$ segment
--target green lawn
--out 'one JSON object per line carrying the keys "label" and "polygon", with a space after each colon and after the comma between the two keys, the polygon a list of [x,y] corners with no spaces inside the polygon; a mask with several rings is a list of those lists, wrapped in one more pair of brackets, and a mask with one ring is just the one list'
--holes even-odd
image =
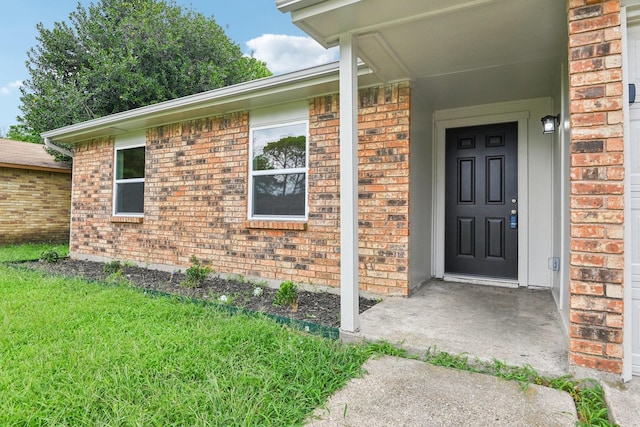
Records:
{"label": "green lawn", "polygon": [[[135,425],[146,426],[249,425],[298,425],[334,391],[361,372],[361,366],[374,349],[369,346],[349,346],[284,328],[267,319],[240,315],[231,316],[210,306],[184,302],[166,297],[153,297],[125,286],[109,286],[46,276],[0,264],[0,425]],[[6,248],[0,248],[0,260],[20,259]],[[37,258],[43,247],[25,249]]]}
{"label": "green lawn", "polygon": [[54,250],[62,257],[68,256],[69,250],[68,245],[58,244],[56,245],[41,243],[39,244],[32,244],[12,245],[0,246],[0,262],[4,262],[28,260],[38,260],[43,252],[49,250]]}
{"label": "green lawn", "polygon": [[[361,374],[361,366],[372,353],[404,354],[386,344],[347,345],[292,330],[263,317],[229,314],[209,305],[191,303],[168,297],[153,297],[131,287],[90,283],[85,281],[51,277],[32,271],[12,267],[1,262],[40,258],[43,251],[54,250],[61,256],[67,255],[69,247],[44,245],[0,246],[0,426],[235,426],[278,426],[301,425],[307,416],[350,379]],[[610,426],[601,386],[564,377],[553,379],[542,378],[529,368],[508,367],[494,360],[495,366],[478,371],[467,363],[467,357],[440,352],[436,357],[428,352],[425,358],[429,363],[487,373],[523,383],[538,383],[569,392],[576,402],[582,426]]]}

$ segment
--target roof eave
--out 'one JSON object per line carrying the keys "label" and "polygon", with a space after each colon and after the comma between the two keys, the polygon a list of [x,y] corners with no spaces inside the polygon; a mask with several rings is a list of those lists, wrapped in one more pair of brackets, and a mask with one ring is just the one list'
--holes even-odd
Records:
{"label": "roof eave", "polygon": [[41,165],[25,164],[7,163],[0,162],[0,168],[16,169],[29,170],[33,170],[58,173],[65,173],[70,174],[72,170],[70,165],[65,164],[61,164],[61,166],[53,165],[51,166]]}
{"label": "roof eave", "polygon": [[285,13],[297,10],[320,3],[327,0],[276,0],[276,6],[281,12]]}
{"label": "roof eave", "polygon": [[[41,136],[52,141],[74,143],[89,139],[121,133],[136,128],[155,126],[265,106],[281,102],[290,93],[297,93],[299,97],[294,96],[288,100],[293,101],[310,95],[301,96],[305,94],[316,95],[313,88],[317,88],[318,93],[329,84],[338,84],[339,63],[334,63],[319,66],[290,73],[251,81],[180,98],[131,110],[44,132]],[[359,72],[361,76],[371,74],[371,70],[365,66],[361,66]],[[225,105],[236,107],[224,110]]]}

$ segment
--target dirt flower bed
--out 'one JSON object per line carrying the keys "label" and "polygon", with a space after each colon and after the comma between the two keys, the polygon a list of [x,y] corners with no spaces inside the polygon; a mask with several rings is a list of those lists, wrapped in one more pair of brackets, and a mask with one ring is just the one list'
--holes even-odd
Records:
{"label": "dirt flower bed", "polygon": [[[240,277],[236,280],[227,280],[212,274],[199,285],[195,287],[181,285],[187,277],[182,273],[173,273],[126,265],[113,272],[105,271],[105,263],[67,259],[69,258],[50,263],[41,261],[22,263],[23,267],[40,270],[52,274],[74,277],[80,277],[94,281],[127,283],[138,288],[191,298],[218,302],[253,311],[266,313],[332,327],[339,327],[340,299],[339,295],[320,291],[315,292],[300,290],[298,294],[298,303],[295,312],[290,306],[273,305],[278,290],[259,283],[245,281]],[[360,297],[360,313],[376,304],[376,300]]]}

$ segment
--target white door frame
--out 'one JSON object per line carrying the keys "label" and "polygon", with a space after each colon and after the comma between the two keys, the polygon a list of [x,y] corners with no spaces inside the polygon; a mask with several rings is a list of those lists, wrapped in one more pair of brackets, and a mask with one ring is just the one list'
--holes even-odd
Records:
{"label": "white door frame", "polygon": [[[626,253],[633,244],[632,226],[627,224],[632,220],[631,210],[632,196],[632,183],[629,176],[631,171],[630,159],[632,139],[631,130],[631,113],[629,105],[629,96],[628,91],[624,89],[623,94],[624,136],[624,167],[625,171],[624,184],[624,216],[625,220],[624,243],[625,250],[624,261],[624,281],[625,285],[623,289],[624,318],[623,331],[623,358],[622,381],[631,381],[633,374],[633,355],[632,346],[633,334],[632,293],[633,289],[632,266],[632,255]],[[627,88],[630,81],[629,71],[628,38],[628,24],[632,21],[638,21],[640,17],[640,11],[637,6],[628,10],[625,5],[621,10],[620,23],[621,21],[623,87]],[[639,2],[626,2],[630,4]]]}
{"label": "white door frame", "polygon": [[444,266],[445,262],[444,250],[445,244],[445,149],[446,143],[445,138],[447,128],[462,127],[497,123],[518,122],[518,153],[517,157],[518,177],[518,277],[517,282],[511,281],[489,280],[481,279],[472,281],[476,283],[509,286],[528,286],[528,280],[528,198],[528,163],[527,156],[529,141],[528,133],[531,101],[518,101],[484,106],[477,106],[459,109],[438,111],[434,114],[435,128],[434,161],[433,165],[434,181],[434,219],[433,230],[434,242],[433,253],[434,277],[445,278]]}

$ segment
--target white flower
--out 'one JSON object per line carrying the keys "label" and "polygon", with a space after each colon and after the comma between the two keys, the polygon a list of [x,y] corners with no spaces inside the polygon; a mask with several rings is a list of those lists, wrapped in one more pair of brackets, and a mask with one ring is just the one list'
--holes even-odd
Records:
{"label": "white flower", "polygon": [[255,289],[254,287],[253,294],[254,296],[258,297],[263,295],[263,289],[260,287],[256,287]]}
{"label": "white flower", "polygon": [[219,299],[221,302],[226,303],[228,301],[228,297],[225,295],[221,295]]}

